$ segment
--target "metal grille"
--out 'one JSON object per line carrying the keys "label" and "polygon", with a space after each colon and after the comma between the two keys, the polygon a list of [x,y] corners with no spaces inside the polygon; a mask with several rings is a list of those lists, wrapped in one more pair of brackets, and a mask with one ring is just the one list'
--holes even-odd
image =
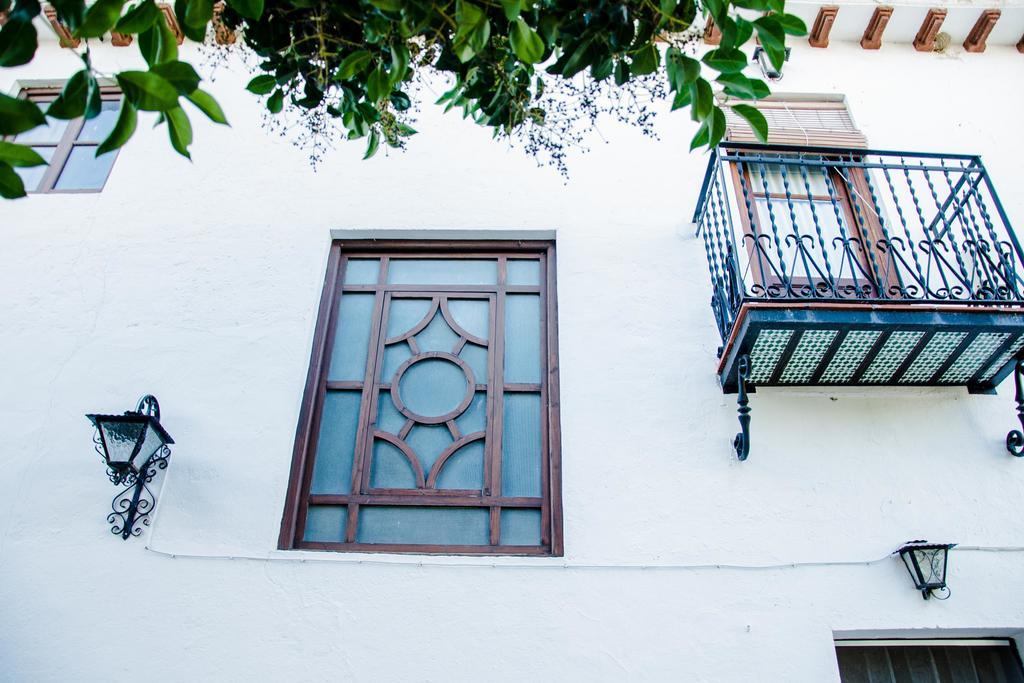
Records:
{"label": "metal grille", "polygon": [[821,378],[822,383],[840,383],[848,381],[853,375],[877,341],[882,332],[875,330],[852,330],[846,336]]}
{"label": "metal grille", "polygon": [[776,330],[766,329],[760,331],[751,352],[751,370],[750,381],[755,384],[768,381],[773,375],[777,364],[785,350],[793,334],[793,330]]}
{"label": "metal grille", "polygon": [[899,383],[917,383],[926,382],[932,378],[939,369],[949,358],[966,336],[967,332],[941,332],[934,335],[900,379]]}
{"label": "metal grille", "polygon": [[1011,336],[1007,333],[982,333],[977,336],[967,348],[941,377],[940,382],[945,383],[960,383],[965,382],[975,375],[982,366],[1003,343]]}
{"label": "metal grille", "polygon": [[991,379],[1003,366],[1007,362],[1021,350],[1024,346],[1024,335],[1023,335],[1015,341],[1008,350],[999,356],[996,361],[991,364],[985,371],[981,378],[984,381]]}
{"label": "metal grille", "polygon": [[888,339],[868,369],[860,379],[865,383],[883,383],[889,381],[894,373],[914,349],[924,335],[924,332],[916,331],[895,331]]}
{"label": "metal grille", "polygon": [[800,383],[805,382],[811,378],[838,333],[836,330],[809,330],[802,335],[792,356],[781,376],[780,383]]}

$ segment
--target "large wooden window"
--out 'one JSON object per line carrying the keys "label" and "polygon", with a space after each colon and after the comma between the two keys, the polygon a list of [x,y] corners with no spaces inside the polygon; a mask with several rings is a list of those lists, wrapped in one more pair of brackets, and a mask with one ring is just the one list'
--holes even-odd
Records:
{"label": "large wooden window", "polygon": [[892,640],[888,641],[837,641],[837,656],[842,683],[1024,683],[1024,670],[1014,646],[1010,640]]}
{"label": "large wooden window", "polygon": [[281,548],[399,552],[558,555],[562,553],[553,246],[548,243],[336,242],[332,248],[294,454],[289,492],[280,539]]}
{"label": "large wooden window", "polygon": [[[99,192],[103,189],[117,155],[117,150],[96,156],[96,149],[109,135],[119,115],[121,94],[117,88],[103,87],[101,91],[102,107],[98,116],[88,120],[81,117],[69,121],[47,117],[47,126],[41,126],[14,137],[12,141],[30,146],[47,161],[49,165],[17,169],[28,193]],[[35,102],[44,110],[61,92],[56,88],[32,88],[21,91],[21,95]]]}
{"label": "large wooden window", "polygon": [[[768,292],[784,293],[786,281],[804,294],[831,273],[839,294],[869,296],[879,288],[869,262],[869,245],[878,245],[884,238],[871,196],[872,190],[864,170],[843,163],[861,158],[858,150],[867,148],[867,139],[855,124],[844,100],[840,96],[775,95],[754,104],[769,122],[768,147],[749,151],[750,162],[731,164],[735,193],[741,209],[739,216],[744,235],[742,241],[749,255],[750,273],[758,287]],[[726,141],[749,144],[757,141],[749,125],[727,107]],[[829,149],[843,150],[831,155]]]}

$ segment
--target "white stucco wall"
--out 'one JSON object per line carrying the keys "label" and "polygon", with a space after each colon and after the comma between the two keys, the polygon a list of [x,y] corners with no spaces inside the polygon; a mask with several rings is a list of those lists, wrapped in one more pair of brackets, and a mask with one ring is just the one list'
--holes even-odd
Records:
{"label": "white stucco wall", "polygon": [[[589,154],[572,158],[570,181],[489,140],[489,132],[426,106],[409,151],[360,162],[361,146],[342,146],[314,174],[301,151],[259,129],[259,102],[240,88],[249,75],[222,71],[210,86],[228,113],[232,128],[210,126],[197,117],[193,164],[172,154],[163,131],[145,125],[119,157],[102,194],[38,196],[0,206],[0,676],[9,680],[267,680],[271,679],[837,681],[833,634],[1014,635],[1024,630],[1024,463],[1005,454],[1003,439],[1016,422],[1009,382],[994,396],[969,396],[965,390],[759,390],[753,397],[753,454],[739,464],[729,445],[737,427],[734,397],[721,395],[714,372],[717,345],[703,246],[688,226],[707,157],[686,152],[693,127],[685,114],[662,117],[659,142],[607,122]],[[319,294],[332,231],[353,230],[555,230],[557,235],[566,557],[481,559],[285,553],[274,551]],[[814,51],[798,43],[777,91],[843,93],[874,148],[981,153],[1015,225],[1024,226],[1021,174],[1024,58],[1011,47],[994,46],[981,55],[932,56],[900,44],[869,53],[850,43]],[[124,410],[146,391],[160,397],[164,423],[177,440],[154,526],[143,538],[121,543],[103,520],[113,490],[93,452],[86,412]],[[923,601],[890,551],[912,537],[1018,551],[958,550],[951,553],[950,601]],[[0,74],[5,92],[19,79],[60,77],[75,69],[72,54],[47,46],[31,65]],[[98,50],[94,59],[110,69],[134,62],[135,49]]]}

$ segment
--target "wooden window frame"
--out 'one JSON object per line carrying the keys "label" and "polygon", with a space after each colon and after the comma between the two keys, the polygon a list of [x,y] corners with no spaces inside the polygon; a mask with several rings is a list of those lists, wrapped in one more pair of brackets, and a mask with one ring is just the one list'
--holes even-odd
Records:
{"label": "wooden window frame", "polygon": [[[278,543],[280,550],[323,550],[340,552],[487,555],[562,556],[564,552],[561,489],[561,448],[555,250],[553,241],[335,240],[331,245],[296,432],[289,480]],[[413,490],[368,489],[370,467],[360,470],[360,447],[372,432],[357,425],[352,489],[348,495],[309,494],[326,389],[362,387],[373,379],[372,403],[385,380],[367,374],[365,382],[329,382],[327,378],[341,297],[345,291],[375,293],[375,312],[370,335],[370,356],[375,342],[382,343],[380,308],[385,294],[397,289],[406,292],[480,295],[486,292],[502,303],[506,293],[539,293],[541,304],[541,384],[535,385],[503,384],[502,391],[539,391],[543,415],[541,422],[541,494],[539,498],[505,497],[489,493],[500,486],[500,469],[485,469],[484,492],[450,491],[426,497]],[[464,545],[361,543],[356,541],[358,510],[361,504],[490,508],[490,545]],[[497,258],[498,276],[497,285],[386,285],[388,262],[391,257],[460,259]],[[310,504],[348,506],[348,518],[345,542],[303,541],[306,512]],[[500,546],[500,508],[541,509],[540,546]],[[380,258],[378,283],[370,285],[343,284],[346,261],[352,258]],[[508,259],[534,258],[541,264],[539,285],[509,285],[506,281]],[[495,306],[495,328],[503,331],[495,335],[493,357],[502,359],[504,345],[503,304]],[[487,407],[487,431],[502,429],[500,391],[498,400]],[[500,464],[501,442],[498,438],[491,443]],[[361,416],[368,406],[365,390],[360,405]]]}
{"label": "wooden window frame", "polygon": [[[79,117],[68,121],[64,133],[56,143],[24,143],[32,147],[49,147],[55,150],[47,168],[37,187],[33,189],[25,188],[28,194],[92,194],[102,192],[109,178],[109,170],[100,188],[96,189],[56,189],[56,184],[75,146],[97,146],[91,143],[79,145],[75,142],[85,123],[85,117]],[[26,87],[19,92],[19,98],[32,100],[37,103],[50,103],[62,92],[60,87]],[[102,101],[120,101],[122,94],[119,88],[112,86],[101,86],[100,93]],[[110,152],[115,155],[111,163],[111,171],[116,162],[120,149]],[[15,139],[15,135],[7,139]]]}

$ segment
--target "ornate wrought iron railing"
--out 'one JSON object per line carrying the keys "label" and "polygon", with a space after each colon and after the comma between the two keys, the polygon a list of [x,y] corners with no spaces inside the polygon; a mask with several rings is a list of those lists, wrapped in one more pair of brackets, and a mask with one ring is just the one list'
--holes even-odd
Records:
{"label": "ornate wrought iron railing", "polygon": [[705,247],[713,287],[712,306],[722,338],[727,340],[740,307],[747,301],[774,302],[883,303],[985,306],[1024,306],[1024,253],[979,156],[724,143],[712,153],[694,218]]}

